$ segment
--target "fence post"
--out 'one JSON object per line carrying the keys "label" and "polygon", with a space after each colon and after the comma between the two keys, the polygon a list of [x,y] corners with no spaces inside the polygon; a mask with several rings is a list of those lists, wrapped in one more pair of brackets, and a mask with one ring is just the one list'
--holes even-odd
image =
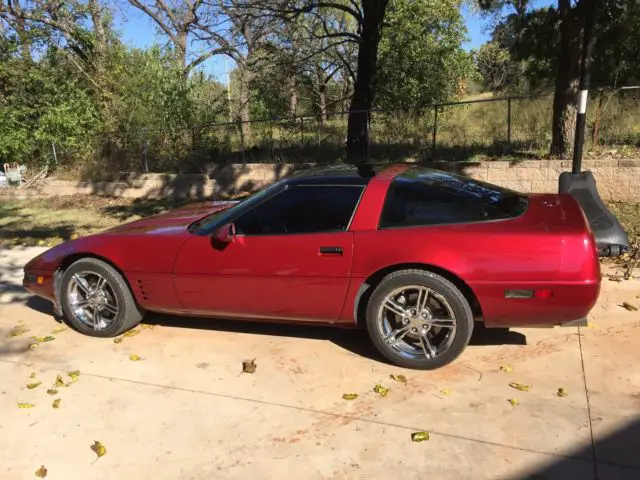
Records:
{"label": "fence post", "polygon": [[507,143],[511,145],[511,97],[509,96],[507,100],[508,101],[507,122]]}
{"label": "fence post", "polygon": [[240,136],[241,142],[241,146],[242,158],[243,164],[246,164],[245,149],[245,145],[243,127],[244,126],[242,120],[240,120],[239,123]]}
{"label": "fence post", "polygon": [[270,133],[270,141],[271,151],[272,161],[275,162],[275,144],[274,140],[273,123],[273,119],[272,117],[269,121]]}
{"label": "fence post", "polygon": [[54,163],[57,167],[58,162],[57,158],[57,154],[55,146],[55,144],[52,140],[51,144],[52,146],[52,150],[54,161]]}
{"label": "fence post", "polygon": [[436,142],[437,132],[438,112],[438,108],[436,105],[434,108],[434,123],[432,137],[432,152],[435,156]]}
{"label": "fence post", "polygon": [[301,116],[300,118],[301,122],[300,124],[301,134],[301,143],[304,144],[304,116]]}
{"label": "fence post", "polygon": [[143,132],[144,139],[143,140],[143,157],[145,168],[145,172],[147,173],[149,172],[147,156],[148,144],[148,138],[146,128]]}

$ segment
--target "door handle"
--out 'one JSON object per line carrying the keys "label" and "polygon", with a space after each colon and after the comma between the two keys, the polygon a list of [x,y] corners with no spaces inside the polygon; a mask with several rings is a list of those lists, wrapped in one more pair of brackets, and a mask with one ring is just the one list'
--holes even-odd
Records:
{"label": "door handle", "polygon": [[342,255],[343,251],[342,247],[332,246],[321,246],[319,250],[320,254],[323,255]]}

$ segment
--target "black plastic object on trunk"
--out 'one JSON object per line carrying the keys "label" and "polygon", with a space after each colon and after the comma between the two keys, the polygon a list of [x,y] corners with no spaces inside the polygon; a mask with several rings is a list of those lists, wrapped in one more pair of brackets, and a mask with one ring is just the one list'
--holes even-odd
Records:
{"label": "black plastic object on trunk", "polygon": [[594,234],[600,257],[618,256],[629,250],[629,240],[627,234],[617,219],[608,209],[601,199],[598,193],[594,176],[590,171],[575,174],[568,172],[563,172],[559,179],[559,193],[569,194],[575,198],[582,208]]}

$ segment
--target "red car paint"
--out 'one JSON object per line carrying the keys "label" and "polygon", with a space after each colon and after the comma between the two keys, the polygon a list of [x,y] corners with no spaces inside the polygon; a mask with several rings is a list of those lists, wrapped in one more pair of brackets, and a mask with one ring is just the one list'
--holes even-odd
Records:
{"label": "red car paint", "polygon": [[[54,272],[83,256],[101,257],[122,272],[140,306],[148,311],[229,318],[242,318],[355,326],[363,293],[380,276],[394,269],[424,267],[443,273],[455,281],[475,307],[487,326],[516,326],[561,324],[585,317],[597,300],[601,278],[594,238],[579,206],[572,197],[560,195],[530,195],[528,209],[521,215],[512,219],[460,224],[378,229],[379,220],[389,185],[407,166],[389,166],[368,181],[347,232],[261,236],[238,236],[223,248],[214,247],[211,236],[193,235],[187,228],[193,221],[224,207],[211,205],[186,208],[121,225],[113,229],[56,246],[31,261],[25,268],[25,287],[35,294],[56,302],[53,283]],[[505,298],[506,291],[533,290],[534,298]],[[342,247],[343,255],[321,254],[319,248],[324,245]],[[45,278],[40,286],[27,279],[39,275]]]}

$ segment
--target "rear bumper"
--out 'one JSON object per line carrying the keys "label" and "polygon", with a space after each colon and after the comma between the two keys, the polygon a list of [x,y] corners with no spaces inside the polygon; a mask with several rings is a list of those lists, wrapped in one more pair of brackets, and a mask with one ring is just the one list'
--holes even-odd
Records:
{"label": "rear bumper", "polygon": [[584,317],[579,319],[563,323],[558,326],[567,327],[581,327],[586,326],[588,325],[588,321],[587,317]]}
{"label": "rear bumper", "polygon": [[[590,282],[574,283],[532,283],[504,284],[481,284],[471,285],[481,306],[485,324],[489,327],[577,326],[586,326],[586,318],[597,301],[600,290],[600,280]],[[550,298],[505,298],[505,290],[530,290],[549,289],[554,293]]]}

